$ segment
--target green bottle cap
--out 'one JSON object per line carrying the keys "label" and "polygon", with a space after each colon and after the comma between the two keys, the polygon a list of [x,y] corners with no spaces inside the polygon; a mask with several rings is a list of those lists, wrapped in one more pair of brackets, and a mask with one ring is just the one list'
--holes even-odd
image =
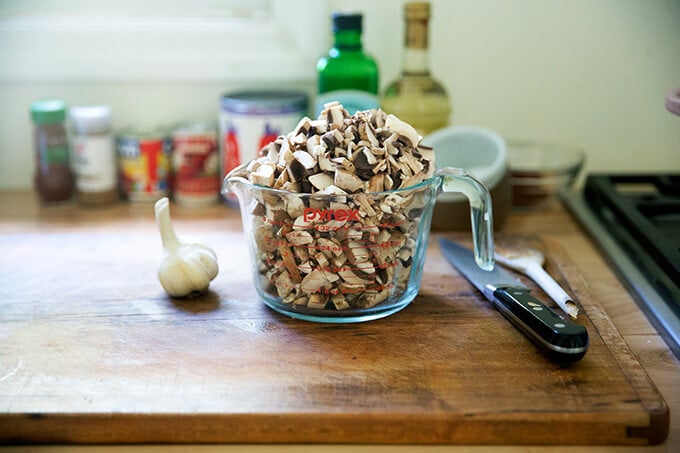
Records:
{"label": "green bottle cap", "polygon": [[49,100],[44,100],[33,102],[30,109],[32,118],[35,124],[42,124],[59,123],[64,121],[66,117],[66,105],[64,101],[56,99],[51,99]]}
{"label": "green bottle cap", "polygon": [[336,11],[332,13],[333,28],[333,32],[348,30],[356,30],[360,32],[362,31],[362,13],[346,12],[342,12]]}

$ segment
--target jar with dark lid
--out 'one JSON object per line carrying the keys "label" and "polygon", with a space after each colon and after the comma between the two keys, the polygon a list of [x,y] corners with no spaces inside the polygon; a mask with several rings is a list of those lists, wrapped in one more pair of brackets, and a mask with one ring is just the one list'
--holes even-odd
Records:
{"label": "jar with dark lid", "polygon": [[116,155],[115,151],[114,140],[111,129],[111,107],[103,106],[87,106],[71,107],[70,115],[73,131],[73,162],[76,175],[76,186],[78,201],[86,205],[96,205],[109,203],[118,199]]}
{"label": "jar with dark lid", "polygon": [[70,155],[65,124],[66,114],[66,106],[63,101],[54,99],[34,102],[30,109],[34,127],[34,140],[36,169],[34,177],[34,185],[41,201],[46,204],[61,203],[72,200],[74,191],[74,177],[70,163]]}

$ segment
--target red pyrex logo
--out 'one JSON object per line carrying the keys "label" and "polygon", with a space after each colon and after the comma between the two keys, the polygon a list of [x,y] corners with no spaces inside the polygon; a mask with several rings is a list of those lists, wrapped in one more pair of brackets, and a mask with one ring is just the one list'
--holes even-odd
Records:
{"label": "red pyrex logo", "polygon": [[360,220],[358,216],[360,210],[356,209],[346,210],[348,209],[327,209],[305,208],[303,212],[303,219],[305,222],[316,221],[326,221],[335,220],[339,221]]}

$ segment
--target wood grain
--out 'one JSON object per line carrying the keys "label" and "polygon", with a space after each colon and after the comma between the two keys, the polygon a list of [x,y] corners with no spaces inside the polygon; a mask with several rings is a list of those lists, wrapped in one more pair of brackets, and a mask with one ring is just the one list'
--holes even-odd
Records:
{"label": "wood grain", "polygon": [[[446,263],[431,239],[420,294],[406,310],[382,320],[352,325],[324,325],[290,319],[272,312],[258,300],[244,265],[249,260],[236,215],[220,206],[200,215],[175,208],[178,233],[197,232],[218,251],[220,273],[206,296],[192,300],[173,300],[164,294],[154,275],[161,251],[151,214],[124,205],[93,212],[74,210],[60,214],[23,211],[0,225],[0,441],[13,443],[248,442],[350,443],[647,445],[663,442],[669,432],[669,407],[631,351],[561,244],[576,229],[542,234],[499,232],[499,240],[529,240],[546,251],[549,271],[577,296],[583,310],[580,320],[589,329],[592,346],[583,361],[568,367],[552,364]],[[446,234],[453,239],[466,240],[466,235]]]}

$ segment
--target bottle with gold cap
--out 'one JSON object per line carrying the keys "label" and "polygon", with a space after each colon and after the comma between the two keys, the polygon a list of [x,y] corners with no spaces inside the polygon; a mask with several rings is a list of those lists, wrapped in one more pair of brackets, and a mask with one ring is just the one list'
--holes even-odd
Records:
{"label": "bottle with gold cap", "polygon": [[404,5],[405,30],[405,41],[401,74],[398,79],[389,84],[384,92],[381,102],[381,107],[385,112],[394,114],[401,119],[414,126],[420,134],[424,135],[448,125],[450,116],[452,112],[449,96],[443,86],[431,76],[429,69],[428,30],[430,14],[430,4],[426,2],[409,2]]}

